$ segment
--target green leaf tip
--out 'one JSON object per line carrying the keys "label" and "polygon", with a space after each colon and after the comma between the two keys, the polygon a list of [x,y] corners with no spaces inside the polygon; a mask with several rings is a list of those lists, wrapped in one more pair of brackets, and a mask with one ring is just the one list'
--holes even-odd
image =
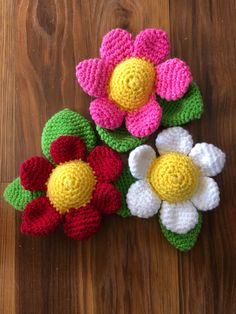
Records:
{"label": "green leaf tip", "polygon": [[28,202],[40,196],[45,194],[45,192],[43,191],[38,191],[32,192],[24,189],[22,185],[20,183],[20,178],[18,177],[9,184],[6,188],[3,194],[4,199],[16,209],[21,211],[24,209]]}

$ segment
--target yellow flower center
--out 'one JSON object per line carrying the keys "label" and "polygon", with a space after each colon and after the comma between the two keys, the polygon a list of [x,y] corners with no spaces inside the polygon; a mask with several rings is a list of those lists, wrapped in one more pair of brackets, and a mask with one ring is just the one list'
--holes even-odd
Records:
{"label": "yellow flower center", "polygon": [[58,165],[52,172],[47,183],[47,196],[52,204],[60,213],[64,213],[71,208],[79,208],[83,206],[90,202],[92,195],[96,182],[96,177],[95,177],[92,169],[89,164],[80,160],[75,160]]}
{"label": "yellow flower center", "polygon": [[199,181],[199,177],[200,173],[198,168],[192,161],[189,157],[183,154],[179,153],[172,152],[163,155],[154,160],[149,170],[148,175],[148,180],[149,182],[160,198],[162,200],[167,201],[171,203],[183,202],[190,199],[197,187]]}
{"label": "yellow flower center", "polygon": [[154,87],[155,79],[155,75],[156,75],[154,66],[149,62],[143,59],[132,57],[117,65],[114,70],[111,76],[109,84],[109,98],[115,102],[122,110],[127,111],[134,111],[148,102],[149,98],[153,91]]}

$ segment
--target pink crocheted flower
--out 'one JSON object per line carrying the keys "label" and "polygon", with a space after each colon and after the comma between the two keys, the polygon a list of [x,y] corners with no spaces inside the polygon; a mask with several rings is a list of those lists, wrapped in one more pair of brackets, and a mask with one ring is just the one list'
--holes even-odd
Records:
{"label": "pink crocheted flower", "polygon": [[162,98],[169,101],[181,98],[186,92],[192,79],[190,70],[186,63],[176,58],[163,62],[166,57],[169,53],[170,45],[167,34],[163,30],[157,29],[147,29],[140,32],[134,40],[130,33],[121,29],[114,29],[104,36],[100,50],[100,54],[101,58],[90,59],[80,62],[76,68],[76,74],[78,81],[86,93],[97,98],[90,105],[90,112],[93,119],[97,125],[104,128],[113,130],[121,126],[123,119],[125,119],[127,129],[133,136],[140,137],[144,137],[149,135],[157,129],[160,123],[162,114],[162,110],[156,99],[155,92]]}

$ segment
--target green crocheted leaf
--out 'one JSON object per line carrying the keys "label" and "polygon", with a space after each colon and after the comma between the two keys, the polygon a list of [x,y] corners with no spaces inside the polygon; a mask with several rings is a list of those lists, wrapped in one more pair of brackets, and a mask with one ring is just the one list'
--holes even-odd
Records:
{"label": "green crocheted leaf", "polygon": [[20,183],[20,178],[18,177],[7,186],[5,190],[3,195],[5,200],[9,203],[16,209],[21,211],[24,209],[28,202],[40,196],[45,195],[45,191],[37,191],[33,192],[25,190]]}
{"label": "green crocheted leaf", "polygon": [[202,213],[198,211],[199,217],[199,219],[197,224],[194,229],[190,230],[188,233],[184,234],[180,234],[174,233],[167,229],[161,222],[159,215],[157,215],[160,225],[162,232],[166,238],[173,246],[181,251],[187,251],[191,249],[195,244],[199,235],[201,229],[202,223]]}
{"label": "green crocheted leaf", "polygon": [[132,136],[127,130],[123,124],[120,128],[113,130],[109,130],[96,125],[96,129],[101,139],[109,146],[113,149],[120,153],[123,153],[135,148],[136,147],[144,143],[148,140],[148,137],[140,138]]}
{"label": "green crocheted leaf", "polygon": [[117,214],[123,217],[131,216],[130,210],[128,208],[126,202],[126,196],[129,188],[131,184],[135,182],[136,180],[131,174],[127,165],[125,165],[121,174],[119,178],[115,183],[116,188],[120,191],[122,198],[122,207],[118,210]]}
{"label": "green crocheted leaf", "polygon": [[162,119],[161,124],[168,127],[181,125],[189,122],[195,119],[199,119],[203,112],[203,102],[201,94],[199,89],[196,83],[192,82],[189,87],[187,93],[180,99],[176,101],[171,101],[169,102],[157,96],[158,101],[163,109]]}
{"label": "green crocheted leaf", "polygon": [[73,135],[81,137],[85,142],[88,152],[95,146],[96,142],[96,138],[95,133],[89,121],[79,114],[69,109],[63,109],[51,117],[46,123],[42,133],[41,143],[43,152],[46,157],[51,161],[50,152],[50,146],[52,142],[60,136],[65,135]]}

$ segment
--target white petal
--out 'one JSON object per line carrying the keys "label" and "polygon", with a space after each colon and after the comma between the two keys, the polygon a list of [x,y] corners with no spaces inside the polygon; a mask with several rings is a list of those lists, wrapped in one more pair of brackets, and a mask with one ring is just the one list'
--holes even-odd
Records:
{"label": "white petal", "polygon": [[168,152],[179,152],[184,154],[188,154],[191,150],[193,146],[193,141],[192,137],[187,130],[186,130],[181,127],[173,127],[171,128],[165,129],[165,130],[158,134],[157,138],[156,139],[156,146],[160,155]]}
{"label": "white petal", "polygon": [[143,218],[148,218],[154,215],[158,212],[158,210],[160,207],[161,201],[152,189],[148,183],[142,180],[138,180],[140,181],[137,181],[131,185],[126,196],[127,205],[131,212],[132,216],[137,216]]}
{"label": "white petal", "polygon": [[194,162],[196,164],[200,167],[204,176],[214,176],[221,172],[224,166],[225,160],[225,153],[221,150],[212,144],[204,143],[199,143],[194,146],[189,155],[190,157]]}
{"label": "white petal", "polygon": [[131,151],[128,161],[131,173],[135,178],[140,179],[144,179],[149,169],[151,164],[156,157],[156,154],[152,147],[148,145],[142,145]]}
{"label": "white petal", "polygon": [[160,212],[160,217],[163,225],[169,230],[176,233],[181,234],[187,233],[189,231],[195,227],[195,226],[198,222],[198,214],[197,210],[190,201],[184,202],[185,203],[171,204],[169,203],[164,201],[162,204]]}
{"label": "white petal", "polygon": [[211,210],[215,208],[219,205],[220,199],[220,195],[219,188],[215,180],[211,178],[207,177],[202,177],[200,180],[198,188],[196,192],[193,196],[191,200],[198,210],[206,211],[207,210]]}

